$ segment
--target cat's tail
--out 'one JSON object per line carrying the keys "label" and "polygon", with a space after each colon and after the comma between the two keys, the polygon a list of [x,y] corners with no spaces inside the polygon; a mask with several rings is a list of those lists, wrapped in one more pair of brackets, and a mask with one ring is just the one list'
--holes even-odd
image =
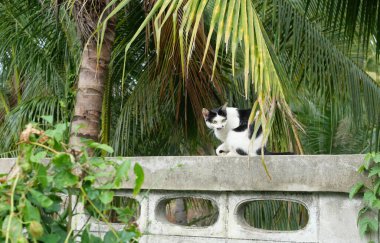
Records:
{"label": "cat's tail", "polygon": [[278,153],[276,152],[264,151],[264,154],[267,155],[295,155],[295,153],[291,152],[278,152]]}
{"label": "cat's tail", "polygon": [[[291,152],[274,152],[268,151],[265,147],[264,149],[264,155],[295,155],[295,153]],[[259,149],[256,151],[256,155],[261,155],[261,149]]]}

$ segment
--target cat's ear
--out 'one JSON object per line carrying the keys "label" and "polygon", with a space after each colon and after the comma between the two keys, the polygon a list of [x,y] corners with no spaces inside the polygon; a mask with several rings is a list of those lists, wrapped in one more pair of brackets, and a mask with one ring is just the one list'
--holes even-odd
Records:
{"label": "cat's ear", "polygon": [[202,112],[204,119],[207,119],[209,115],[209,110],[205,108],[204,109],[203,107]]}
{"label": "cat's ear", "polygon": [[227,101],[221,108],[222,111],[226,111],[226,110],[228,103]]}

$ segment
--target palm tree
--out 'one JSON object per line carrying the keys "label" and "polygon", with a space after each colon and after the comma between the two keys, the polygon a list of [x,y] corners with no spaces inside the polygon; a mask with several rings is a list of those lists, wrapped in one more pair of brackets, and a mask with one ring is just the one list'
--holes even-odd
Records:
{"label": "palm tree", "polygon": [[[102,107],[103,96],[107,77],[107,71],[111,56],[111,52],[115,36],[114,32],[115,24],[115,18],[108,18],[111,8],[106,6],[111,2],[107,0],[101,1],[73,1],[74,15],[76,18],[76,24],[84,44],[84,48],[81,61],[78,77],[78,83],[71,127],[70,145],[78,146],[82,145],[80,138],[88,138],[97,141],[100,133],[100,122]],[[103,20],[106,21],[103,26],[103,32],[101,44],[99,46],[96,36],[94,36],[98,23]]]}
{"label": "palm tree", "polygon": [[[56,5],[43,1],[4,0],[0,2],[1,21],[0,26],[0,56],[1,152],[7,152],[13,148],[18,134],[27,121],[43,122],[40,116],[53,114],[56,121],[70,121],[73,116],[73,127],[77,124],[87,124],[72,134],[72,143],[77,144],[78,139],[74,135],[96,139],[100,136],[104,142],[111,142],[117,155],[146,155],[203,154],[212,152],[200,113],[201,107],[214,107],[228,99],[231,105],[250,107],[261,112],[259,121],[265,126],[265,133],[273,150],[293,149],[301,153],[302,149],[307,153],[354,153],[379,149],[379,69],[376,61],[379,55],[379,24],[380,4],[378,0],[337,1],[329,0],[290,1],[280,0],[265,1],[229,0],[176,0],[138,1],[123,0],[118,2],[96,1],[69,1]],[[299,121],[307,132],[302,134]],[[115,17],[119,21],[115,27]],[[100,132],[100,113],[102,128]]]}
{"label": "palm tree", "polygon": [[[361,152],[372,149],[379,149],[379,108],[376,104],[380,102],[379,83],[366,73],[366,59],[379,55],[378,31],[379,1],[357,1],[352,7],[348,1],[293,1],[275,0],[271,1],[221,0],[209,1],[203,0],[173,1],[157,0],[148,12],[142,27],[148,26],[149,33],[153,33],[158,65],[165,59],[167,64],[172,56],[178,53],[181,67],[173,69],[179,71],[183,81],[189,80],[190,66],[199,62],[202,68],[210,68],[210,64],[199,61],[195,56],[200,48],[205,56],[212,45],[214,57],[212,72],[221,71],[222,79],[230,78],[236,85],[234,91],[229,94],[229,98],[237,103],[250,103],[253,109],[260,111],[260,121],[264,127],[266,137],[276,137],[269,142],[274,150],[279,150],[292,148],[302,153],[301,139],[307,144],[312,142],[312,136],[299,134],[301,127],[294,116],[317,115],[311,113],[311,109],[318,109],[321,117],[327,117],[329,129],[328,141],[317,148],[308,146],[308,151],[316,153],[326,152],[328,153],[339,152],[338,144],[349,137],[340,136],[342,132],[363,131],[362,135],[349,140],[362,144],[350,152]],[[130,130],[135,126],[122,122],[127,119],[119,122],[115,143],[119,146],[125,146],[120,129]],[[202,47],[193,48],[199,37],[199,29],[207,36],[206,44]],[[141,27],[125,48],[126,54],[143,29]],[[326,122],[310,123],[310,117],[301,120],[307,125],[322,127]],[[165,40],[169,47],[175,45],[168,41],[177,42],[178,49],[161,47],[161,40]],[[174,29],[167,31],[164,27],[172,23]],[[243,93],[248,102],[244,102],[239,93]],[[144,111],[140,105],[132,109]],[[220,81],[211,74],[213,82]],[[255,94],[253,101],[251,93]]]}
{"label": "palm tree", "polygon": [[[106,71],[98,64],[100,59],[107,61],[107,57],[100,57],[100,42],[106,43],[102,50],[108,53],[112,40],[112,29],[115,28],[115,39],[107,75],[95,75],[103,79],[95,90],[84,88],[95,92],[96,102],[76,103],[97,106],[90,114],[90,132],[79,130],[80,134],[94,138],[99,136],[98,120],[101,113],[102,131],[100,135],[103,141],[112,143],[118,155],[151,154],[186,154],[211,153],[210,140],[200,115],[200,108],[216,106],[228,99],[231,105],[252,107],[261,111],[261,123],[266,124],[266,135],[273,150],[301,149],[301,143],[307,153],[321,153],[360,152],[379,148],[379,109],[376,105],[379,95],[378,82],[371,77],[376,78],[376,60],[379,50],[377,25],[379,1],[371,1],[371,9],[361,1],[347,9],[348,1],[318,1],[210,1],[151,1],[142,5],[140,1],[113,1],[105,12],[105,4],[77,8],[79,2],[69,1],[59,5],[52,5],[39,1],[6,1],[0,2],[3,18],[0,38],[1,62],[1,89],[2,119],[0,131],[4,139],[0,143],[3,152],[9,151],[15,138],[26,122],[33,119],[39,123],[41,115],[54,114],[55,120],[66,120],[84,118],[83,114],[73,114],[75,97],[83,97],[81,83],[80,64],[85,64],[83,46],[91,49],[92,58],[96,52],[95,72]],[[309,133],[301,133],[295,117]],[[99,111],[100,92],[104,92],[103,104]],[[361,130],[356,137],[345,136]],[[89,36],[95,29],[100,35]],[[86,16],[69,14],[76,11]],[[118,19],[118,25],[114,27],[114,18]],[[99,48],[94,51],[95,39]],[[99,20],[106,21],[95,27]],[[76,20],[72,16],[83,16]],[[347,144],[358,144],[348,148]],[[327,6],[335,11],[327,11]]]}
{"label": "palm tree", "polygon": [[[2,153],[13,150],[19,134],[28,121],[42,122],[41,115],[53,115],[55,121],[69,120],[70,112],[72,108],[74,92],[73,87],[80,59],[81,45],[76,33],[75,25],[71,18],[60,9],[54,9],[45,3],[37,1],[11,1],[7,0],[0,3],[1,20],[0,49],[0,80],[2,105],[0,111],[1,129],[1,138],[0,145]],[[3,156],[15,155],[6,153]]]}
{"label": "palm tree", "polygon": [[[103,94],[114,35],[115,18],[106,19],[112,8],[105,9],[109,1],[73,1],[61,2],[56,5],[51,5],[42,1],[3,1],[0,5],[3,14],[1,56],[1,75],[2,91],[0,97],[4,108],[1,118],[4,119],[1,130],[5,138],[1,145],[5,151],[9,150],[27,121],[41,121],[40,117],[44,115],[53,115],[56,121],[64,120],[68,121],[72,120],[72,132],[70,142],[74,145],[80,145],[80,138],[83,137],[98,140],[100,129],[100,116],[102,108]],[[105,36],[102,40],[102,45],[97,45],[98,41],[94,33],[100,20],[108,20],[103,29]],[[70,14],[72,9],[74,14]]]}

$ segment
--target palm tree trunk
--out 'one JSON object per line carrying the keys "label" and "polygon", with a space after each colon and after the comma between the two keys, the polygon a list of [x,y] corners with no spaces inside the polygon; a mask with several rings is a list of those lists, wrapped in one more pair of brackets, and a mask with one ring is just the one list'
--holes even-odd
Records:
{"label": "palm tree trunk", "polygon": [[97,45],[95,41],[89,41],[84,49],[81,62],[76,99],[74,110],[74,114],[71,126],[70,143],[74,149],[82,145],[80,138],[88,138],[97,141],[100,133],[100,122],[102,107],[102,102],[105,83],[107,76],[107,70],[110,60],[112,47],[115,36],[114,30],[115,26],[115,19],[108,20],[107,28],[101,48],[100,55],[97,57]]}

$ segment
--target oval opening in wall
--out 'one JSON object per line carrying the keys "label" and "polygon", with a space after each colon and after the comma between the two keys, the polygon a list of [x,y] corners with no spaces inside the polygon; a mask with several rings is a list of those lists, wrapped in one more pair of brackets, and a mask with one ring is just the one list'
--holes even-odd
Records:
{"label": "oval opening in wall", "polygon": [[293,201],[279,200],[253,200],[241,204],[238,209],[238,214],[241,219],[247,224],[252,227],[259,229],[275,231],[294,231],[302,229],[307,225],[309,218],[309,214],[307,208],[302,204],[298,202]]}
{"label": "oval opening in wall", "polygon": [[192,197],[179,197],[177,198],[173,198],[165,199],[159,202],[156,211],[156,215],[159,220],[164,220],[171,223],[184,226],[203,227],[211,226],[217,221],[219,213],[216,204],[211,200],[206,199],[202,198]]}
{"label": "oval opening in wall", "polygon": [[[123,196],[115,195],[110,205],[106,208],[102,208],[102,204],[97,205],[108,222],[113,223],[118,223],[129,224],[134,222],[140,217],[141,209],[139,202],[135,199],[127,196]],[[89,204],[87,206],[86,204],[87,213],[101,221],[104,221],[104,218],[99,216],[96,210]],[[118,208],[116,209],[113,208]]]}

